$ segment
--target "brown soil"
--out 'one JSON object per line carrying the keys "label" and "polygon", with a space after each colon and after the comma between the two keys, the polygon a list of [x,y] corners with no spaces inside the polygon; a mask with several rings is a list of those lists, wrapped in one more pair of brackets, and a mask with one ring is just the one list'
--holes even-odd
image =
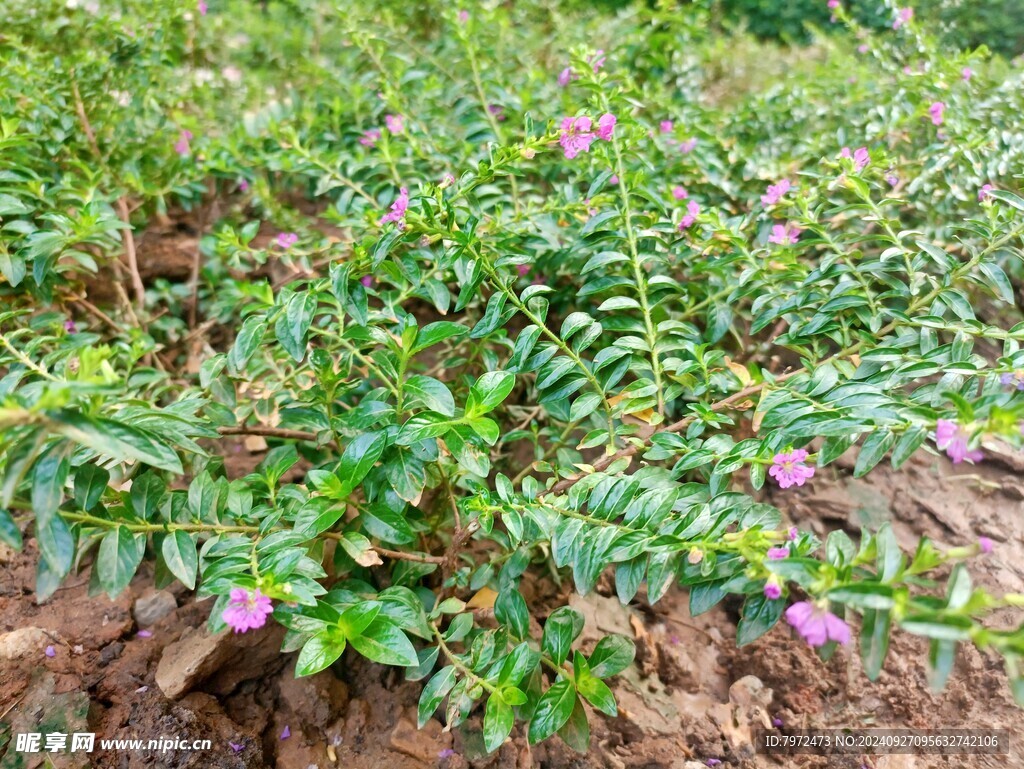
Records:
{"label": "brown soil", "polygon": [[[348,653],[333,669],[308,679],[293,679],[294,655],[276,654],[281,632],[271,629],[221,641],[222,651],[189,694],[169,700],[156,683],[160,658],[195,649],[211,602],[196,603],[182,588],[173,592],[175,606],[141,637],[132,611],[140,597],[152,593],[152,574],[144,571],[118,600],[88,596],[88,572],[75,576],[42,606],[33,600],[35,544],[29,541],[23,554],[0,549],[0,635],[19,629],[24,656],[0,660],[0,769],[36,769],[49,756],[54,767],[135,769],[145,767],[320,769],[539,767],[690,769],[716,757],[724,767],[870,767],[874,769],[929,769],[940,767],[1024,767],[1022,748],[1012,742],[1011,756],[766,757],[753,755],[750,731],[780,718],[787,727],[851,726],[935,728],[1007,728],[1019,743],[1024,714],[1011,700],[1003,671],[995,656],[961,647],[949,685],[940,693],[930,692],[925,673],[926,644],[897,632],[881,679],[872,685],[864,676],[855,649],[842,649],[825,664],[781,625],[756,644],[735,648],[735,606],[727,602],[701,617],[689,617],[684,593],[675,590],[653,607],[640,600],[622,608],[608,588],[582,599],[546,580],[523,583],[534,607],[553,607],[567,600],[587,615],[584,645],[607,632],[627,633],[638,641],[638,662],[615,681],[620,717],[592,716],[592,752],[580,757],[556,739],[530,748],[519,729],[493,757],[483,757],[478,716],[449,733],[437,719],[421,732],[414,728],[420,685]],[[908,549],[922,533],[945,545],[968,544],[982,534],[996,540],[996,551],[971,565],[976,582],[998,592],[1024,590],[1024,562],[1017,557],[1024,539],[1024,491],[1018,459],[990,446],[984,466],[955,469],[939,458],[918,456],[898,474],[880,466],[867,479],[853,480],[848,457],[795,492],[768,491],[768,495],[796,524],[822,535],[839,526],[851,532],[889,520]],[[92,731],[101,739],[210,739],[211,750],[127,750],[72,754],[16,754],[12,735],[21,731]],[[238,456],[239,471],[259,457]],[[997,616],[994,624],[1011,624],[1020,617]]]}

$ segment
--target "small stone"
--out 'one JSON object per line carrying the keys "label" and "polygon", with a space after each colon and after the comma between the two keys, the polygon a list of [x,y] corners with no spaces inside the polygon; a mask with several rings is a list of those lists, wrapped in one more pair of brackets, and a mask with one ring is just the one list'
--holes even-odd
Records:
{"label": "small stone", "polygon": [[398,722],[391,733],[390,746],[395,750],[431,765],[436,764],[440,752],[450,745],[450,735],[443,735],[441,724],[432,718],[425,726],[423,730],[417,730],[415,723],[403,716]]}
{"label": "small stone", "polygon": [[167,590],[150,591],[141,596],[135,601],[132,612],[136,622],[139,626],[144,628],[154,624],[177,608],[177,602],[173,594]]}
{"label": "small stone", "polygon": [[34,627],[22,628],[0,635],[0,659],[12,660],[24,657],[37,655],[40,649],[44,649],[50,644],[51,638],[42,628]]}

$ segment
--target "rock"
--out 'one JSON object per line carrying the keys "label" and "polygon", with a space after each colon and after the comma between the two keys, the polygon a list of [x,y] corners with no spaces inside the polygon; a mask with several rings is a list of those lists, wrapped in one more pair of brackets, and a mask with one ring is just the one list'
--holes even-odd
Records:
{"label": "rock", "polygon": [[422,730],[418,730],[414,722],[407,716],[403,716],[398,722],[391,733],[390,746],[395,750],[430,765],[436,764],[440,752],[451,745],[451,735],[443,733],[441,725],[437,720],[431,719]]}
{"label": "rock", "polygon": [[153,625],[165,616],[177,608],[177,602],[173,594],[167,590],[153,591],[151,590],[136,599],[132,611],[135,620],[139,627],[148,627]]}
{"label": "rock", "polygon": [[53,644],[50,636],[40,627],[25,627],[0,635],[0,659],[12,660],[27,657],[43,655],[47,646]]}
{"label": "rock", "polygon": [[240,682],[268,675],[275,665],[283,665],[283,657],[278,653],[285,628],[275,625],[243,634],[234,634],[226,630],[212,636],[205,626],[188,630],[181,638],[164,649],[155,676],[156,683],[167,697],[177,699],[209,679],[208,689],[217,694],[229,694]]}
{"label": "rock", "polygon": [[336,678],[330,670],[325,670],[312,676],[296,679],[293,672],[287,672],[279,679],[280,701],[296,716],[296,720],[307,726],[315,726],[323,729],[342,714],[348,701],[348,687],[344,682]]}

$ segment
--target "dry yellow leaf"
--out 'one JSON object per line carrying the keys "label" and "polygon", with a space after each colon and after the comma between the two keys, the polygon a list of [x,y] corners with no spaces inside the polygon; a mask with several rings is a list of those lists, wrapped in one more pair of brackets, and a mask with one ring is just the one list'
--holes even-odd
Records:
{"label": "dry yellow leaf", "polygon": [[467,608],[474,609],[488,609],[493,608],[498,594],[497,592],[490,588],[485,586],[478,591],[472,597],[466,604]]}

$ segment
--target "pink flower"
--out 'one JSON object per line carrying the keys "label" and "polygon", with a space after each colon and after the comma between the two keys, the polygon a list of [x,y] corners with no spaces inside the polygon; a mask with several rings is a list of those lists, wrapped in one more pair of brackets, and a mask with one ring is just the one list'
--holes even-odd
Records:
{"label": "pink flower", "polygon": [[831,641],[844,645],[850,641],[851,634],[848,625],[839,617],[809,601],[803,601],[794,604],[787,609],[784,616],[786,620],[811,646],[820,647]]}
{"label": "pink flower", "polygon": [[662,120],[659,125],[660,133],[670,133],[673,131],[674,125],[673,121],[669,120]]}
{"label": "pink flower", "polygon": [[787,533],[787,539],[791,541],[795,541],[799,536],[799,532],[798,527],[794,526],[790,527]]}
{"label": "pink flower", "polygon": [[504,121],[506,118],[503,111],[503,106],[495,104],[488,105],[488,111],[493,115],[494,115],[497,121],[500,122]]}
{"label": "pink flower", "polygon": [[990,554],[994,548],[994,543],[990,538],[982,536],[978,540],[978,545],[981,553],[986,554]]}
{"label": "pink flower", "polygon": [[781,560],[785,559],[789,556],[789,552],[788,548],[782,547],[772,547],[767,551],[766,555],[769,560]]}
{"label": "pink flower", "polygon": [[243,193],[247,192],[250,188],[250,184],[248,180],[243,178],[238,181],[238,189]]}
{"label": "pink flower", "polygon": [[71,334],[77,333],[77,327],[75,323],[72,319],[66,319],[63,325],[64,330],[68,333]]}
{"label": "pink flower", "polygon": [[788,179],[784,179],[776,184],[767,186],[766,194],[761,196],[761,202],[765,207],[777,204],[791,188],[791,183]]}
{"label": "pink flower", "polygon": [[908,23],[913,19],[914,13],[913,8],[905,8],[898,10],[896,18],[893,23],[892,28],[896,30],[900,29],[904,24]]}
{"label": "pink flower", "polygon": [[768,242],[779,245],[792,245],[798,242],[800,235],[803,231],[794,225],[788,223],[784,225],[774,225],[772,229],[772,233],[768,239]]}
{"label": "pink flower", "polygon": [[591,145],[595,139],[595,134],[591,131],[592,121],[586,115],[574,118],[567,117],[562,120],[559,142],[563,149],[566,159],[573,159],[581,152],[588,152]]}
{"label": "pink flower", "polygon": [[944,111],[946,106],[942,101],[938,101],[931,104],[928,109],[929,114],[933,124],[940,127],[944,121]]}
{"label": "pink flower", "polygon": [[609,142],[612,138],[615,125],[617,121],[615,116],[607,112],[599,118],[598,123],[597,135],[599,139]]}
{"label": "pink flower", "polygon": [[899,178],[893,173],[888,173],[885,177],[886,182],[892,187],[896,187],[899,182]]}
{"label": "pink flower", "polygon": [[446,748],[439,751],[438,756],[438,761],[443,761],[456,755],[456,752],[450,748]]}
{"label": "pink flower", "polygon": [[403,133],[404,129],[404,118],[400,115],[385,114],[385,124],[387,129],[391,134],[396,135]]}
{"label": "pink flower", "polygon": [[44,654],[49,658],[53,658],[56,654],[54,646],[48,645],[45,649]]}
{"label": "pink flower", "polygon": [[857,49],[860,54],[866,54],[870,51],[870,47],[866,44],[860,44]]}
{"label": "pink flower", "polygon": [[176,153],[182,156],[186,156],[190,154],[191,151],[189,142],[193,138],[193,134],[187,130],[182,130],[177,141],[174,145],[174,149]]}
{"label": "pink flower", "polygon": [[198,5],[198,10],[201,16],[205,16],[208,11],[208,6],[205,0],[199,0]]}
{"label": "pink flower", "polygon": [[698,141],[695,137],[684,141],[679,144],[679,149],[682,154],[688,154],[694,150]]}
{"label": "pink flower", "polygon": [[841,5],[840,0],[828,0],[827,5],[828,9],[833,10],[837,10]]}
{"label": "pink flower", "polygon": [[853,160],[855,169],[859,171],[863,170],[870,162],[870,156],[866,147],[862,147],[851,153],[849,147],[843,147],[839,157]]}
{"label": "pink flower", "polygon": [[772,465],[769,469],[768,474],[777,481],[782,490],[794,486],[801,486],[815,474],[815,468],[804,464],[809,454],[805,449],[799,449],[786,453],[779,453],[774,456]]}
{"label": "pink flower", "polygon": [[973,75],[973,70],[969,67],[963,67],[961,74],[963,80],[968,82],[972,79]]}
{"label": "pink flower", "polygon": [[973,463],[980,462],[984,456],[979,449],[970,450],[968,447],[971,436],[969,432],[962,428],[956,421],[941,419],[936,423],[935,435],[936,445],[939,450],[945,451],[954,464],[960,464],[966,459]]}
{"label": "pink flower", "polygon": [[373,147],[381,137],[382,133],[379,129],[375,128],[364,131],[363,136],[359,139],[359,143],[364,146],[369,147]]}
{"label": "pink flower", "polygon": [[371,287],[374,281],[373,277],[369,275],[361,277],[360,282],[363,286],[367,288]]}
{"label": "pink flower", "polygon": [[457,18],[460,24],[465,24],[469,21],[469,12],[464,9],[460,9],[457,14]]}
{"label": "pink flower", "polygon": [[277,235],[276,244],[282,249],[287,250],[298,242],[298,235],[293,232],[282,232]]}
{"label": "pink flower", "polygon": [[594,55],[588,58],[588,63],[590,63],[595,73],[597,73],[604,65],[606,60],[603,49],[598,49]]}
{"label": "pink flower", "polygon": [[559,86],[564,87],[568,85],[573,80],[578,79],[578,78],[570,67],[565,67],[559,74],[557,80]]}
{"label": "pink flower", "polygon": [[408,206],[409,199],[408,194],[408,189],[402,186],[398,196],[393,203],[389,212],[382,217],[379,224],[383,225],[389,222],[394,222],[399,229],[404,228],[404,219]]}
{"label": "pink flower", "polygon": [[615,186],[619,184],[619,177],[615,174],[614,174],[608,178],[608,185]]}
{"label": "pink flower", "polygon": [[521,264],[516,266],[516,270],[521,277],[527,276],[531,269],[530,265],[525,264]]}
{"label": "pink flower", "polygon": [[781,597],[782,591],[781,586],[773,582],[769,581],[764,584],[763,593],[766,598],[770,600],[776,600]]}
{"label": "pink flower", "polygon": [[672,195],[675,200],[682,200],[688,198],[688,192],[682,185],[677,185],[672,188]]}
{"label": "pink flower", "polygon": [[978,202],[984,201],[984,200],[989,197],[989,192],[995,188],[992,184],[985,184],[979,189],[978,196]]}
{"label": "pink flower", "polygon": [[247,590],[242,588],[233,588],[230,594],[230,602],[221,616],[225,623],[233,629],[235,633],[244,633],[252,629],[258,629],[264,625],[267,617],[273,610],[271,599],[263,594],[257,589],[251,593]]}
{"label": "pink flower", "polygon": [[687,214],[683,216],[677,230],[682,231],[688,229],[695,223],[697,218],[701,211],[699,204],[691,200],[687,206]]}
{"label": "pink flower", "polygon": [[148,630],[139,630],[136,635],[139,638],[147,638],[152,637],[153,633]]}

